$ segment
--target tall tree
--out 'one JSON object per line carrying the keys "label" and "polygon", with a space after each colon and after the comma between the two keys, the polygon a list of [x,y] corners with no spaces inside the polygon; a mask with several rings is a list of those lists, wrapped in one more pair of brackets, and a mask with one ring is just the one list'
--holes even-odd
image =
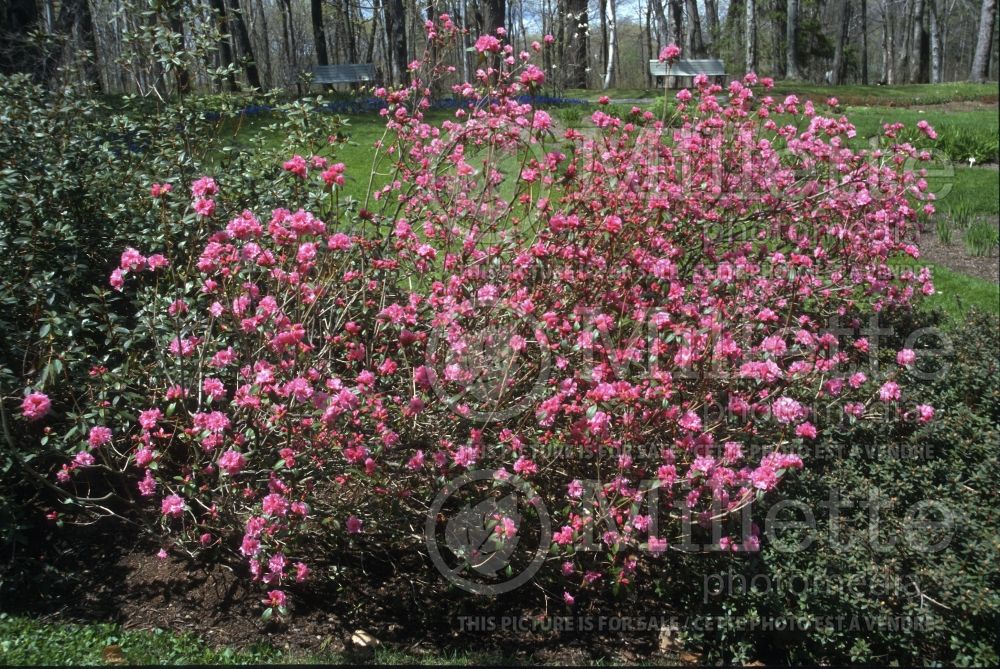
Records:
{"label": "tall tree", "polygon": [[704,55],[704,44],[702,33],[700,17],[697,4],[697,0],[686,0],[686,13],[685,48],[690,57],[699,57]]}
{"label": "tall tree", "polygon": [[936,0],[928,0],[928,6],[930,37],[930,83],[941,83],[943,71],[941,26],[940,25]]}
{"label": "tall tree", "polygon": [[[171,32],[174,33],[175,39],[179,39],[182,50],[186,39],[185,32],[185,24],[182,16],[183,4],[182,0],[176,0],[167,6],[168,20]],[[184,94],[191,92],[191,75],[185,63],[183,60],[174,68],[177,93]]]}
{"label": "tall tree", "polygon": [[924,26],[924,20],[925,0],[914,0],[912,19],[912,35],[910,44],[911,50],[909,57],[909,83],[921,83],[927,80],[924,75],[925,63],[928,63],[926,43],[926,30]]}
{"label": "tall tree", "polygon": [[[229,67],[234,64],[233,51],[230,41],[230,34],[226,9],[224,0],[210,0],[210,4],[221,37],[219,41],[219,54],[223,67]],[[231,72],[227,77],[227,86],[229,91],[235,91],[238,87],[236,82],[235,75]]]}
{"label": "tall tree", "polygon": [[616,9],[616,4],[615,0],[604,0],[606,4],[607,42],[607,59],[603,84],[605,90],[609,88],[613,82],[614,76],[615,61],[617,40]]}
{"label": "tall tree", "polygon": [[861,22],[861,77],[863,85],[869,85],[869,68],[868,45],[868,26],[867,21],[868,15],[867,0],[860,0]]}
{"label": "tall tree", "polygon": [[483,26],[483,34],[494,34],[497,28],[504,26],[506,19],[506,4],[505,0],[482,0]]}
{"label": "tall tree", "polygon": [[841,0],[838,18],[839,18],[839,32],[835,48],[835,52],[832,73],[832,82],[835,86],[843,84],[846,78],[846,49],[848,38],[852,7],[851,0]]}
{"label": "tall tree", "polygon": [[997,0],[982,0],[977,41],[970,74],[970,80],[976,82],[984,82],[988,79],[994,29],[997,11]]}
{"label": "tall tree", "polygon": [[388,54],[392,72],[392,77],[394,82],[401,84],[407,82],[407,63],[406,14],[403,0],[384,0],[383,5],[385,14],[384,19],[385,31],[390,53]]}
{"label": "tall tree", "polygon": [[670,14],[670,27],[671,31],[669,40],[673,43],[679,45],[683,44],[683,0],[669,0]]}
{"label": "tall tree", "polygon": [[324,24],[322,0],[311,0],[311,20],[318,65],[329,65],[329,61]]}
{"label": "tall tree", "polygon": [[650,0],[650,5],[657,22],[657,26],[662,40],[666,40],[669,39],[669,27],[668,22],[664,8],[664,4],[665,0]]}
{"label": "tall tree", "polygon": [[64,0],[61,4],[55,27],[56,32],[66,37],[68,50],[64,50],[62,56],[63,62],[68,62],[79,57],[78,49],[84,49],[90,52],[91,56],[82,63],[82,69],[87,80],[100,87],[101,81],[95,66],[95,61],[97,49],[94,26],[89,4],[87,0]]}
{"label": "tall tree", "polygon": [[566,77],[565,82],[568,87],[587,88],[588,84],[587,70],[589,63],[588,34],[589,30],[588,5],[587,0],[564,0],[565,15],[564,38],[567,47],[566,56],[561,64],[566,70]]}
{"label": "tall tree", "polygon": [[801,79],[802,75],[800,70],[798,50],[799,42],[799,0],[787,0],[786,7],[786,77],[790,79]]}
{"label": "tall tree", "polygon": [[757,68],[757,29],[756,0],[745,0],[745,58],[746,70],[749,72],[755,72]]}
{"label": "tall tree", "polygon": [[251,42],[244,17],[238,0],[227,0],[230,12],[230,23],[238,50],[242,55],[249,85],[254,88],[261,88],[261,81]]}
{"label": "tall tree", "polygon": [[706,44],[710,44],[714,45],[719,38],[719,29],[720,25],[719,20],[718,0],[705,0],[707,31],[707,35]]}

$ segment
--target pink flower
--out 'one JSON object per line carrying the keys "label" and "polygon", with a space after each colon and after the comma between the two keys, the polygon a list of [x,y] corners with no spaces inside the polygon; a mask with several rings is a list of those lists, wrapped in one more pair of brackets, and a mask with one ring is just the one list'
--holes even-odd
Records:
{"label": "pink flower", "polygon": [[95,465],[95,459],[88,451],[82,451],[77,453],[74,459],[74,465],[81,467],[89,467]]}
{"label": "pink flower", "polygon": [[152,496],[155,492],[157,485],[156,481],[152,477],[151,470],[147,470],[144,478],[138,482],[138,488],[142,496],[147,497]]}
{"label": "pink flower", "polygon": [[530,459],[522,456],[523,457],[518,458],[513,467],[515,473],[524,476],[529,476],[538,472],[538,465]]}
{"label": "pink flower", "polygon": [[781,397],[774,402],[771,408],[772,414],[777,421],[784,424],[790,423],[799,419],[803,415],[804,410],[801,404],[792,398],[786,397]]}
{"label": "pink flower", "polygon": [[225,452],[218,460],[219,467],[228,475],[233,476],[239,473],[245,466],[245,458],[240,452],[230,449]]}
{"label": "pink flower", "polygon": [[266,496],[262,501],[262,507],[264,514],[272,516],[284,516],[288,514],[289,504],[285,497],[279,494],[272,493]]}
{"label": "pink flower", "polygon": [[362,529],[362,521],[354,515],[348,517],[346,524],[346,529],[349,534],[357,534],[361,533]]}
{"label": "pink flower", "polygon": [[146,258],[139,253],[135,248],[128,247],[121,255],[119,268],[123,270],[129,270],[133,271],[140,270],[146,265]]}
{"label": "pink flower", "polygon": [[310,569],[306,564],[301,562],[294,563],[294,566],[296,574],[295,577],[296,582],[302,582],[306,581],[310,573]]}
{"label": "pink flower", "polygon": [[657,59],[661,62],[667,62],[672,63],[676,61],[681,54],[681,49],[675,44],[672,43],[662,48]]}
{"label": "pink flower", "polygon": [[569,497],[574,498],[580,498],[582,495],[584,490],[582,482],[577,479],[575,479],[569,483],[567,487],[567,493]]}
{"label": "pink flower", "polygon": [[899,365],[906,367],[913,365],[915,361],[916,355],[914,351],[910,349],[902,349],[897,353],[896,360]]}
{"label": "pink flower", "polygon": [[697,431],[702,429],[702,422],[699,416],[694,411],[687,411],[680,419],[678,422],[679,426],[688,431]]}
{"label": "pink flower", "polygon": [[151,431],[155,429],[159,421],[163,416],[162,412],[157,408],[141,411],[139,417],[139,422],[144,431]]}
{"label": "pink flower", "polygon": [[49,412],[51,405],[50,399],[46,394],[39,392],[33,392],[25,397],[21,405],[21,409],[24,416],[30,420],[37,420],[42,418]]}
{"label": "pink flower", "polygon": [[214,200],[206,198],[199,198],[193,203],[193,207],[196,213],[204,218],[211,217],[214,213],[216,205]]}
{"label": "pink flower", "polygon": [[283,164],[283,169],[290,172],[301,179],[305,179],[307,175],[308,167],[304,158],[300,155],[296,155]]}
{"label": "pink flower", "polygon": [[934,418],[935,410],[933,406],[925,404],[921,404],[917,406],[918,421],[922,423],[928,423]]}
{"label": "pink flower", "polygon": [[474,47],[479,53],[492,52],[499,52],[501,48],[501,42],[495,37],[491,35],[482,35],[476,40]]}
{"label": "pink flower", "polygon": [[154,198],[160,198],[172,191],[173,186],[168,183],[161,184],[157,183],[152,183],[150,190],[151,196]]}
{"label": "pink flower", "polygon": [[544,82],[545,78],[543,71],[534,65],[528,65],[522,72],[520,76],[520,80],[522,84],[530,86],[539,86]]}
{"label": "pink flower", "polygon": [[575,602],[575,598],[568,592],[564,592],[563,597],[564,603],[568,606],[572,606]]}
{"label": "pink flower", "polygon": [[180,517],[187,508],[185,501],[180,495],[173,494],[163,498],[161,505],[161,511],[165,516],[176,517]]}
{"label": "pink flower", "polygon": [[102,426],[95,426],[89,431],[88,442],[90,447],[95,448],[99,447],[109,442],[112,436],[112,432],[109,428]]}
{"label": "pink flower", "polygon": [[120,292],[124,285],[125,274],[121,269],[117,268],[111,272],[109,279],[109,284],[116,290]]}
{"label": "pink flower", "polygon": [[161,254],[153,254],[146,259],[149,270],[154,271],[169,266],[169,262],[166,257]]}
{"label": "pink flower", "polygon": [[218,194],[218,188],[216,182],[211,177],[202,177],[192,183],[191,190],[193,197],[202,197]]}
{"label": "pink flower", "polygon": [[901,390],[897,383],[889,381],[883,384],[879,390],[879,397],[882,402],[889,402],[899,400],[901,396]]}
{"label": "pink flower", "polygon": [[803,438],[815,439],[817,435],[817,430],[815,426],[809,422],[804,422],[796,427],[796,435]]}
{"label": "pink flower", "polygon": [[287,600],[287,595],[281,590],[275,590],[268,591],[268,598],[262,601],[270,607],[276,607],[281,608],[286,606]]}

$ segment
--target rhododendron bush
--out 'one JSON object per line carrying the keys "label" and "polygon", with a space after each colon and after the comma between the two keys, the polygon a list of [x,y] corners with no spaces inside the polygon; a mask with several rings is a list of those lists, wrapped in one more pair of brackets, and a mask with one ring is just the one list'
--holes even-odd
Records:
{"label": "rhododendron bush", "polygon": [[[593,130],[561,130],[544,110],[517,100],[541,86],[544,72],[495,36],[478,39],[476,81],[453,86],[453,94],[467,103],[440,125],[424,120],[432,79],[453,74],[430,61],[413,64],[411,86],[386,92],[386,132],[374,165],[344,165],[318,157],[289,156],[282,177],[315,194],[318,210],[223,210],[217,182],[209,176],[156,191],[153,197],[182,198],[215,229],[193,257],[165,257],[156,249],[125,249],[110,282],[121,291],[138,291],[144,306],[138,316],[156,342],[127,381],[145,391],[146,403],[113,411],[117,385],[94,380],[95,424],[57,478],[72,490],[97,467],[121,473],[131,494],[157,518],[163,549],[241,561],[266,592],[268,606],[284,606],[286,588],[311,581],[331,553],[392,545],[424,550],[416,533],[443,483],[469,471],[489,471],[495,481],[527,480],[552,516],[553,544],[537,580],[570,603],[582,591],[631,583],[644,560],[669,560],[681,508],[701,523],[733,516],[804,464],[797,451],[845,421],[932,419],[931,406],[910,406],[897,372],[914,363],[912,351],[900,351],[896,366],[870,369],[868,340],[830,334],[832,321],[853,327],[870,312],[905,306],[933,289],[928,273],[889,264],[898,253],[919,255],[906,236],[929,209],[925,182],[912,169],[929,156],[886,135],[878,146],[855,151],[853,125],[794,98],[772,99],[768,81],[749,75],[724,90],[702,78],[677,95],[677,117],[668,122],[637,111],[625,119],[594,111]],[[756,550],[757,527],[725,522],[718,550]],[[337,205],[345,177],[371,183],[369,195],[354,207]],[[635,510],[651,480],[667,513],[657,523]],[[445,18],[427,26],[432,43],[447,43],[457,29]],[[495,530],[502,540],[518,530],[500,517]],[[29,397],[24,414],[40,418],[42,403]],[[591,540],[600,550],[577,550]]]}

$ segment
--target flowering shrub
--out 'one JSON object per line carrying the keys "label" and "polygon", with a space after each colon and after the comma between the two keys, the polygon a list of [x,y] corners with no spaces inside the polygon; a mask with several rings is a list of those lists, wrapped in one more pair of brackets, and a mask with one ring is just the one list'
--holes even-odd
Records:
{"label": "flowering shrub", "polygon": [[[110,280],[115,290],[138,291],[139,317],[156,343],[125,381],[144,390],[143,402],[126,407],[129,418],[113,420],[116,386],[96,383],[94,421],[75,458],[58,472],[62,485],[77,486],[96,465],[121,473],[159,521],[165,551],[217,554],[244,561],[272,609],[286,606],[285,587],[308,581],[328,553],[384,542],[423,544],[406,528],[422,522],[441,484],[469,470],[487,470],[495,482],[528,481],[552,514],[553,544],[539,578],[569,605],[586,589],[629,585],[643,560],[665,555],[679,538],[675,520],[686,509],[700,524],[731,517],[803,464],[795,450],[847,421],[931,420],[934,408],[911,406],[896,373],[916,361],[913,351],[901,351],[895,369],[864,369],[870,341],[857,337],[845,348],[830,324],[841,319],[856,330],[860,314],[905,305],[934,290],[927,271],[895,270],[888,261],[897,253],[919,254],[905,238],[923,212],[926,184],[910,166],[929,156],[889,137],[879,149],[852,150],[850,121],[823,115],[793,96],[777,101],[753,74],[730,84],[726,105],[703,76],[677,95],[676,116],[668,125],[646,112],[622,119],[596,110],[591,131],[558,130],[547,113],[517,99],[544,82],[531,57],[488,35],[475,41],[481,64],[474,81],[452,87],[467,104],[439,126],[424,121],[431,78],[452,74],[428,61],[429,79],[415,62],[409,88],[380,92],[387,126],[375,166],[343,165],[317,155],[287,157],[281,178],[317,208],[248,209],[222,216],[223,187],[211,176],[154,193],[213,229],[198,251],[166,258],[158,248],[124,250]],[[727,523],[716,550],[753,552],[760,546],[756,528]],[[345,173],[373,184],[361,207],[337,206]],[[659,524],[636,509],[652,487],[671,518]],[[428,26],[429,40],[444,44],[458,32],[446,16]],[[512,539],[518,528],[507,516],[495,518],[497,541]]]}

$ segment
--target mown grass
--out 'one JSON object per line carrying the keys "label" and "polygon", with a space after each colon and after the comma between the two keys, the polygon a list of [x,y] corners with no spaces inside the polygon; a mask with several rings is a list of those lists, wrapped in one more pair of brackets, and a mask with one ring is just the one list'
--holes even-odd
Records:
{"label": "mown grass", "polygon": [[[817,101],[824,101],[830,97],[837,97],[842,105],[906,107],[954,102],[998,102],[998,90],[996,84],[975,84],[963,82],[886,86],[866,86],[856,85],[838,86],[820,85],[797,81],[780,81],[775,84],[773,94],[780,95],[794,94]],[[613,98],[655,98],[663,95],[663,88],[645,88],[641,89],[568,89],[561,94],[565,97],[596,101],[602,94]],[[734,78],[735,74],[731,73],[729,79]]]}

